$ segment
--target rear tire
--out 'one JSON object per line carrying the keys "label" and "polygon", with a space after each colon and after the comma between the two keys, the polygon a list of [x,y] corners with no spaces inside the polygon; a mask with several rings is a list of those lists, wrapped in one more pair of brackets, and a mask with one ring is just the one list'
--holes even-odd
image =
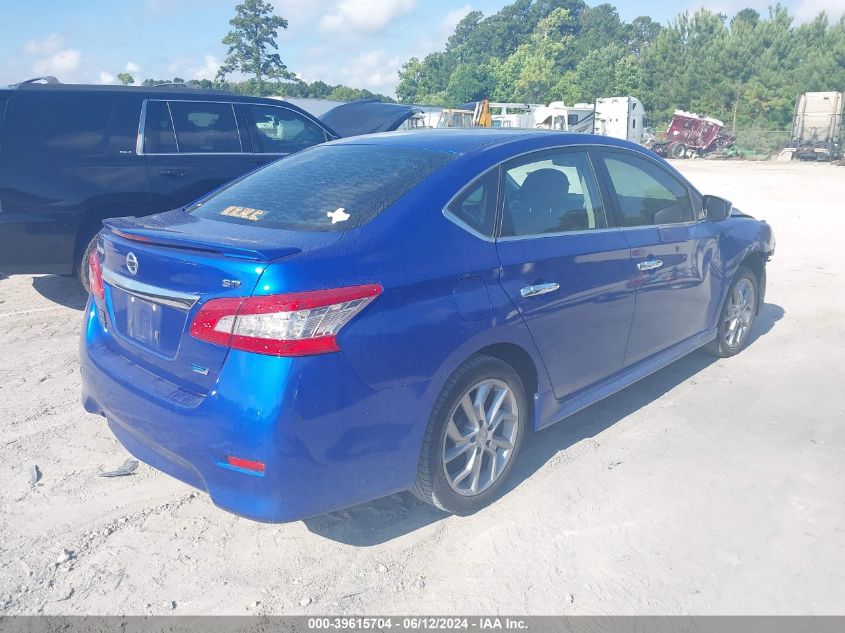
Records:
{"label": "rear tire", "polygon": [[80,259],[76,262],[77,270],[77,277],[85,292],[90,293],[89,267],[88,263],[90,254],[96,247],[97,244],[98,234],[94,234],[94,236],[90,238],[82,252]]}
{"label": "rear tire", "polygon": [[686,148],[683,143],[675,142],[670,145],[668,151],[668,156],[673,159],[681,159],[685,158],[686,154]]}
{"label": "rear tire", "polygon": [[523,383],[518,374],[510,365],[494,357],[479,355],[468,360],[451,375],[437,399],[424,436],[417,477],[412,492],[422,500],[438,508],[457,515],[469,515],[483,508],[496,499],[516,463],[527,428],[528,404]]}
{"label": "rear tire", "polygon": [[705,347],[706,351],[718,357],[725,358],[736,355],[747,346],[757,313],[759,297],[758,281],[756,275],[747,267],[741,265],[728,291],[724,304],[720,313],[717,337]]}

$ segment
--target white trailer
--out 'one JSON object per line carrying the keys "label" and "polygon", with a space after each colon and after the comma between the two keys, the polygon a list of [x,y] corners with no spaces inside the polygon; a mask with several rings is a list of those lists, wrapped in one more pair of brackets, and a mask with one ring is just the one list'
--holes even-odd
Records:
{"label": "white trailer", "polygon": [[593,122],[593,134],[608,136],[640,143],[645,140],[644,123],[644,112],[642,104],[637,98],[629,96],[598,98],[595,103],[595,114]]}
{"label": "white trailer", "polygon": [[807,160],[832,160],[838,158],[841,153],[842,143],[841,133],[843,121],[843,107],[845,107],[845,92],[807,92],[798,97],[793,124],[792,137],[794,148],[793,157]]}
{"label": "white trailer", "polygon": [[533,110],[534,128],[583,133],[591,133],[593,128],[594,105],[585,103],[579,103],[567,107],[563,101],[555,101],[546,106],[540,106]]}

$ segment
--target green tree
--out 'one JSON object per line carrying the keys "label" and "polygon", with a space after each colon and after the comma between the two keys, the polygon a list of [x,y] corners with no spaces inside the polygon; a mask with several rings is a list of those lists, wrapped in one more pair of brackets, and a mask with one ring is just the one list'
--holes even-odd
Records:
{"label": "green tree", "polygon": [[132,74],[128,72],[123,72],[117,74],[117,80],[123,85],[130,85],[135,83],[135,80]]}
{"label": "green tree", "polygon": [[246,0],[241,4],[236,5],[234,18],[229,22],[233,29],[223,38],[222,43],[228,47],[228,53],[217,73],[217,79],[222,81],[229,75],[235,72],[251,75],[256,84],[258,94],[266,94],[268,89],[265,80],[272,79],[277,83],[283,79],[290,79],[291,75],[277,52],[272,52],[278,50],[277,37],[279,29],[287,29],[289,23],[286,19],[274,14],[272,5],[262,0]]}
{"label": "green tree", "polygon": [[489,98],[492,92],[492,77],[489,67],[483,64],[467,64],[458,64],[453,72],[446,87],[446,104],[453,107],[468,102]]}

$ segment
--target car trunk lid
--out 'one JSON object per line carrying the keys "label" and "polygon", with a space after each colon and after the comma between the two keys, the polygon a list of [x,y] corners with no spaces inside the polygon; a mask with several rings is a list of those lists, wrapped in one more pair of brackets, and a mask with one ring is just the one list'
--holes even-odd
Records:
{"label": "car trunk lid", "polygon": [[245,297],[251,295],[269,262],[286,258],[340,239],[340,233],[316,233],[270,229],[219,222],[176,211],[143,218],[120,218],[105,221],[102,237],[102,273],[106,289],[106,303],[114,349],[156,375],[202,394],[213,386],[229,348],[196,339],[190,335],[190,324],[203,303],[212,298]]}

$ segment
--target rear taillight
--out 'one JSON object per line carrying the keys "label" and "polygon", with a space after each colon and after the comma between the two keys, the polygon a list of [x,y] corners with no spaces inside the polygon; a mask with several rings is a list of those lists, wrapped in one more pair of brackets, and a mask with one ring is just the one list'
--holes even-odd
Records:
{"label": "rear taillight", "polygon": [[337,335],[340,329],[382,292],[381,285],[371,284],[343,288],[276,295],[212,299],[203,305],[190,326],[191,335],[201,340],[241,350],[277,356],[304,356],[338,351]]}
{"label": "rear taillight", "polygon": [[89,279],[90,293],[97,299],[104,300],[104,287],[102,275],[102,266],[100,260],[100,255],[97,249],[93,249],[90,253],[88,258],[89,274]]}

